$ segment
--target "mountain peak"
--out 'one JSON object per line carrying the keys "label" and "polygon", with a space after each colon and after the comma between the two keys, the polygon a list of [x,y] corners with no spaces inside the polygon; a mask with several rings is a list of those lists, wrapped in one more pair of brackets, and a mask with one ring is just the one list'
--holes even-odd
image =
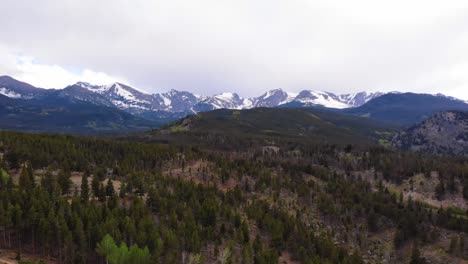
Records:
{"label": "mountain peak", "polygon": [[26,99],[34,97],[37,94],[43,92],[43,89],[38,88],[33,86],[29,84],[15,79],[9,76],[5,75],[0,77],[0,90],[1,88],[0,94],[4,95],[11,98],[19,98]]}

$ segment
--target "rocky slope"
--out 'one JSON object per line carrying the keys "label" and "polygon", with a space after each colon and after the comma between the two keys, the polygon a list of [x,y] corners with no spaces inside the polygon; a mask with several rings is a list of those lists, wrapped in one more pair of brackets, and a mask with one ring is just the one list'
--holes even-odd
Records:
{"label": "rocky slope", "polygon": [[467,155],[468,155],[468,112],[449,111],[438,113],[419,124],[397,134],[392,141],[392,145],[401,149],[433,154]]}

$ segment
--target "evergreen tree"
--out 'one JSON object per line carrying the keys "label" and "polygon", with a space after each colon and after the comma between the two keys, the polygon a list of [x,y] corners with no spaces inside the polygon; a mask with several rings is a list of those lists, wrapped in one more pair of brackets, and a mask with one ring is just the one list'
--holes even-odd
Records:
{"label": "evergreen tree", "polygon": [[60,187],[62,194],[68,194],[70,190],[72,182],[71,180],[71,176],[70,172],[62,170],[61,170],[58,175],[58,183]]}
{"label": "evergreen tree", "polygon": [[34,177],[32,174],[32,170],[30,169],[28,169],[28,164],[26,163],[22,165],[19,181],[19,186],[20,188],[29,192],[30,191],[34,188]]}
{"label": "evergreen tree", "polygon": [[105,188],[106,196],[113,198],[115,196],[115,192],[112,180],[109,178],[107,182],[106,189]]}
{"label": "evergreen tree", "polygon": [[100,180],[96,173],[94,173],[92,179],[92,190],[95,198],[100,196]]}
{"label": "evergreen tree", "polygon": [[83,201],[87,202],[89,199],[89,191],[88,178],[88,174],[85,172],[82,177],[81,184],[81,197],[82,201]]}
{"label": "evergreen tree", "polygon": [[117,250],[117,246],[113,238],[108,234],[106,234],[103,238],[97,245],[97,246],[96,250],[98,254],[106,258],[106,263],[108,264],[110,259]]}

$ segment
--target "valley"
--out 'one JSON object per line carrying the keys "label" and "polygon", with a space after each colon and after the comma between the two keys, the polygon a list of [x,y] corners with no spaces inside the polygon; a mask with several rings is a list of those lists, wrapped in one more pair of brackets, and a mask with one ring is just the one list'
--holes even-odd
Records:
{"label": "valley", "polygon": [[[41,259],[49,263],[98,263],[108,259],[113,263],[264,263],[410,263],[467,263],[468,251],[465,240],[468,229],[467,203],[468,195],[468,160],[462,156],[453,157],[421,153],[404,152],[381,144],[383,134],[391,142],[395,127],[365,118],[345,115],[324,109],[290,109],[259,108],[248,110],[216,110],[185,118],[152,131],[108,137],[26,134],[14,132],[0,132],[2,179],[0,187],[3,238],[0,243],[9,255],[25,259]],[[7,261],[17,263],[10,257]]]}
{"label": "valley", "polygon": [[0,26],[0,264],[468,264],[468,36],[468,1],[242,1],[54,0],[29,1],[1,0]]}

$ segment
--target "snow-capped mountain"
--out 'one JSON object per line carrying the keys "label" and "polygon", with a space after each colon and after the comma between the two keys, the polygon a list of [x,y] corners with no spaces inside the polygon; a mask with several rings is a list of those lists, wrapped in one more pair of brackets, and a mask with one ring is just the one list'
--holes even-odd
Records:
{"label": "snow-capped mountain", "polygon": [[339,100],[339,96],[328,92],[327,92],[304,90],[299,93],[292,101],[301,103],[305,106],[312,106],[317,105],[331,108],[335,108],[339,109],[351,107],[349,105]]}
{"label": "snow-capped mountain", "polygon": [[185,112],[190,110],[192,106],[199,102],[201,100],[196,96],[190,92],[173,90],[168,92],[159,94],[148,94],[127,85],[119,83],[115,83],[107,85],[98,86],[82,82],[75,83],[75,85],[106,97],[112,104],[121,109],[130,109],[133,111],[158,111],[181,112]]}
{"label": "snow-capped mountain", "polygon": [[241,98],[238,94],[229,92],[223,92],[225,93],[218,94],[211,97],[207,97],[199,102],[192,108],[193,112],[207,111],[217,109],[247,109],[253,107],[252,100],[247,98]]}
{"label": "snow-capped mountain", "polygon": [[297,95],[298,94],[289,93],[279,88],[280,89],[276,89],[268,91],[262,95],[258,97],[252,99],[252,104],[256,107],[273,107],[287,103],[291,102]]}
{"label": "snow-capped mountain", "polygon": [[[234,109],[247,109],[259,107],[320,107],[340,109],[340,112],[363,116],[379,117],[380,110],[385,110],[387,105],[396,100],[398,103],[395,109],[401,109],[415,106],[414,100],[404,104],[402,99],[391,99],[392,95],[402,94],[394,91],[386,94],[378,92],[372,93],[362,92],[351,94],[336,94],[328,92],[309,90],[303,90],[296,94],[280,89],[270,90],[257,97],[245,98],[233,92],[226,92],[210,96],[204,96],[196,95],[190,92],[173,90],[166,92],[151,94],[121,83],[114,83],[107,85],[97,85],[81,82],[68,86],[62,89],[42,89],[14,79],[8,76],[0,76],[0,110],[9,111],[16,109],[27,112],[34,108],[40,113],[42,108],[47,109],[57,109],[58,113],[68,117],[60,119],[77,118],[84,114],[93,117],[98,117],[102,120],[110,120],[114,123],[121,119],[132,119],[160,124],[166,123],[195,113],[223,108]],[[466,101],[440,94],[433,95],[425,94],[414,94],[423,105],[440,104],[447,107],[441,110],[465,109]],[[405,113],[397,115],[399,121],[409,114]],[[412,118],[408,118],[408,124],[416,120],[419,116]],[[393,114],[387,116],[396,116],[393,109]]]}
{"label": "snow-capped mountain", "polygon": [[374,98],[382,95],[385,93],[369,93],[363,92],[352,94],[348,94],[338,95],[328,92],[304,90],[297,94],[288,92],[281,89],[276,89],[268,91],[258,97],[248,98],[244,98],[235,93],[230,92],[226,92],[210,96],[198,96],[186,91],[171,90],[165,93],[151,94],[147,94],[129,86],[119,83],[115,83],[108,85],[98,86],[82,82],[75,84],[75,85],[104,96],[110,100],[112,104],[121,109],[127,109],[145,111],[164,111],[182,113],[180,112],[193,113],[223,108],[230,109],[247,109],[255,107],[274,107],[290,103],[300,103],[300,105],[305,107],[312,106],[320,106],[340,109],[359,106]]}
{"label": "snow-capped mountain", "polygon": [[114,105],[121,109],[137,109],[152,110],[154,103],[155,99],[154,95],[147,94],[129,86],[119,83],[114,83],[107,85],[98,86],[83,82],[79,82],[74,85],[84,88],[94,93],[100,94],[106,98]]}
{"label": "snow-capped mountain", "polygon": [[162,100],[162,104],[163,106],[158,109],[172,112],[186,112],[190,111],[193,106],[205,98],[198,96],[186,91],[178,91],[173,89],[168,92],[160,94],[154,94],[155,97],[160,98],[159,100]]}
{"label": "snow-capped mountain", "polygon": [[[268,91],[257,97],[249,98],[244,98],[235,93],[227,92],[210,96],[201,96],[185,91],[172,90],[162,93],[150,94],[121,83],[114,83],[106,85],[95,85],[84,82],[79,82],[62,89],[54,90],[62,96],[66,96],[100,105],[113,106],[131,113],[140,113],[149,111],[177,113],[183,113],[187,114],[224,108],[233,109],[247,109],[257,107],[275,107],[291,103],[296,103],[303,107],[320,106],[339,109],[359,106],[384,93],[369,93],[364,92],[353,94],[338,95],[328,92],[304,90],[297,94],[278,89]],[[13,98],[19,98],[26,99],[49,93],[51,90],[40,89],[25,83],[19,82],[8,76],[2,76],[0,80],[0,94]]]}

